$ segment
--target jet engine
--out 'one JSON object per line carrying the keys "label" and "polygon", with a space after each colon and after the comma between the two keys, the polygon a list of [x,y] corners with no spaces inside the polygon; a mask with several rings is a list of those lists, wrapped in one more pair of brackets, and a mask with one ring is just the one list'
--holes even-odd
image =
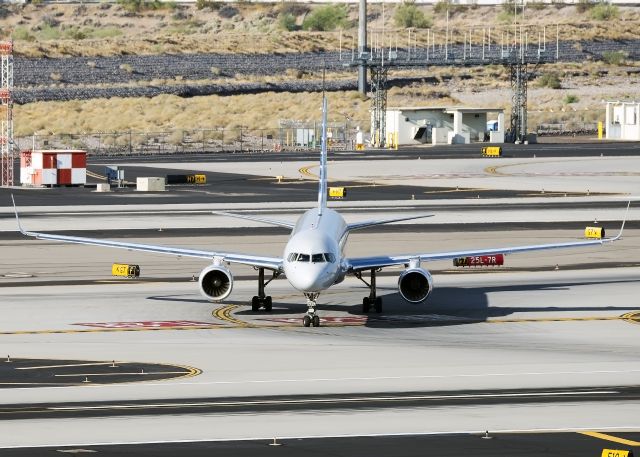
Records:
{"label": "jet engine", "polygon": [[419,268],[410,268],[402,272],[398,281],[398,287],[400,295],[407,301],[413,303],[420,303],[427,299],[431,292],[433,287],[433,283],[431,274],[428,271],[418,267]]}
{"label": "jet engine", "polygon": [[229,296],[232,290],[233,282],[233,276],[229,270],[222,266],[216,265],[212,265],[204,269],[203,269],[199,276],[199,282],[201,293],[207,298],[216,301],[222,300]]}

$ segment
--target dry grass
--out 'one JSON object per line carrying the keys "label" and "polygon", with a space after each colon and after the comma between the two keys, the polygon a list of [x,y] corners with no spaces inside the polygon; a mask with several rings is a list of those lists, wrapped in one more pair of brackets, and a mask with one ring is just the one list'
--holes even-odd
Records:
{"label": "dry grass", "polygon": [[[267,93],[258,95],[218,96],[196,97],[188,99],[167,95],[158,96],[151,99],[138,98],[122,99],[99,99],[84,101],[60,102],[41,102],[15,107],[15,135],[22,136],[38,133],[68,133],[126,131],[153,131],[175,129],[209,128],[216,127],[234,128],[241,125],[253,128],[276,128],[280,119],[311,121],[320,120],[321,93],[303,94]],[[368,120],[369,102],[360,98],[358,92],[341,92],[328,94],[331,111],[331,121],[344,122],[345,116],[357,120]]]}

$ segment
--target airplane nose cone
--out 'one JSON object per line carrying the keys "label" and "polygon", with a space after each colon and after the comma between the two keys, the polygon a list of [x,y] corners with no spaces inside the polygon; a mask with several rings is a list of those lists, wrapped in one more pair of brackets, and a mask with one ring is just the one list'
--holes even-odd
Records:
{"label": "airplane nose cone", "polygon": [[290,278],[288,278],[293,287],[300,291],[307,292],[314,292],[319,290],[318,283],[318,277],[310,272],[303,273],[299,271]]}

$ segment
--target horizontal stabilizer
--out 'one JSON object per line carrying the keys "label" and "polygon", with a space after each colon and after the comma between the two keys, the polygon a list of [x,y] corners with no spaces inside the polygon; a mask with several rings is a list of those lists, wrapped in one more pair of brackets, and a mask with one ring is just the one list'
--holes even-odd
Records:
{"label": "horizontal stabilizer", "polygon": [[369,220],[355,223],[347,224],[347,231],[355,230],[371,226],[382,225],[390,223],[410,220],[429,217],[435,216],[432,214],[424,214],[426,215],[408,216],[402,217],[377,220]]}
{"label": "horizontal stabilizer", "polygon": [[243,214],[219,211],[212,211],[213,214],[248,220],[282,227],[290,229],[293,229],[295,225],[294,223],[286,221],[276,220]]}

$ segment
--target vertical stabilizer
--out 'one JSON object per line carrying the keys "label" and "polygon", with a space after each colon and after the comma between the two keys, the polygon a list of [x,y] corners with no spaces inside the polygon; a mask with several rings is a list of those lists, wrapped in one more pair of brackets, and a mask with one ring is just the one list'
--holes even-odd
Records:
{"label": "vertical stabilizer", "polygon": [[327,109],[327,99],[323,94],[322,113],[322,127],[321,150],[320,169],[318,201],[318,215],[321,216],[325,207],[327,206]]}

